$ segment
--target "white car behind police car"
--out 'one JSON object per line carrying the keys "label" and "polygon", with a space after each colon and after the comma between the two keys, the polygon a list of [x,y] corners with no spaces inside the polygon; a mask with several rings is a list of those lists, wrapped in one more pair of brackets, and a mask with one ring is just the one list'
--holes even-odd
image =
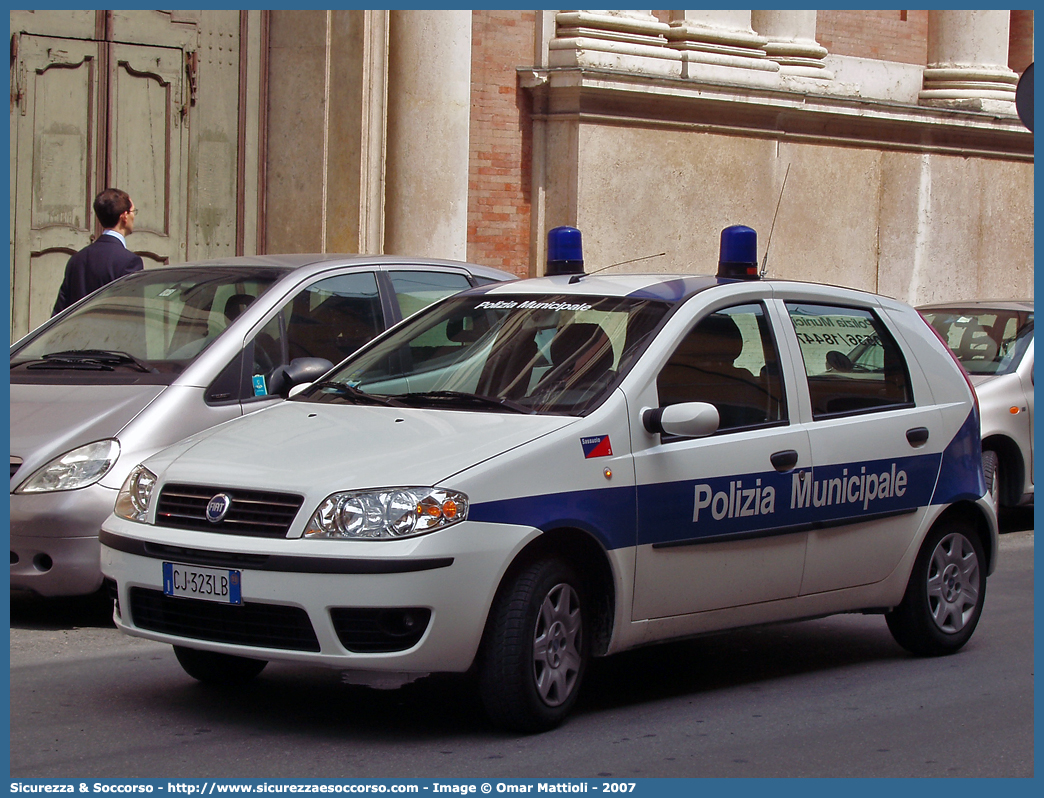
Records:
{"label": "white car behind police car", "polygon": [[[290,401],[187,439],[142,463],[129,477],[101,534],[103,571],[119,585],[115,621],[127,633],[171,643],[186,672],[203,681],[228,682],[254,677],[272,659],[342,668],[354,680],[408,681],[430,673],[476,670],[485,707],[495,724],[523,730],[546,729],[561,721],[575,701],[589,659],[653,642],[753,624],[859,611],[883,613],[897,642],[916,654],[947,654],[966,644],[978,621],[997,554],[997,520],[983,480],[975,394],[950,353],[911,307],[879,296],[833,287],[757,278],[755,231],[738,226],[723,231],[719,276],[584,276],[577,229],[551,231],[549,277],[478,289],[444,300],[386,333]],[[843,354],[864,343],[878,352],[855,365]]]}

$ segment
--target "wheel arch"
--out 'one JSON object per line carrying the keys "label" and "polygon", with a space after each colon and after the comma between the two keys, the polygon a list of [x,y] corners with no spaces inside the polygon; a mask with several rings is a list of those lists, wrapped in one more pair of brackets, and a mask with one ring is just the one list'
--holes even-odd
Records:
{"label": "wheel arch", "polygon": [[1011,438],[999,432],[982,439],[982,451],[991,450],[997,453],[999,459],[1002,478],[1000,487],[1003,492],[1001,496],[1001,502],[1005,505],[1017,505],[1021,499],[1025,480],[1025,464],[1019,445]]}
{"label": "wheel arch", "polygon": [[959,501],[950,506],[937,517],[933,522],[930,529],[955,519],[970,520],[982,546],[984,555],[986,559],[985,572],[988,573],[992,571],[997,553],[995,549],[989,522],[983,510],[977,503],[970,501]]}
{"label": "wheel arch", "polygon": [[561,527],[548,530],[531,541],[517,554],[503,575],[496,591],[494,602],[512,581],[515,575],[535,561],[544,557],[559,556],[571,566],[581,581],[584,592],[592,606],[592,626],[590,640],[594,657],[604,655],[608,648],[615,620],[616,588],[613,572],[607,553],[603,547],[590,533],[575,527]]}

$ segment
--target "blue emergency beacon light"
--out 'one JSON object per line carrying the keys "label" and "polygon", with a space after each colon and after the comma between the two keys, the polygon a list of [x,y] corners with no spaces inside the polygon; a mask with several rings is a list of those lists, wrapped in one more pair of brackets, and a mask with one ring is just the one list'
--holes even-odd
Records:
{"label": "blue emergency beacon light", "polygon": [[584,264],[582,248],[581,233],[577,228],[566,226],[560,226],[548,231],[547,262],[545,274],[549,276],[562,275],[584,275]]}
{"label": "blue emergency beacon light", "polygon": [[717,277],[750,280],[759,279],[757,259],[757,232],[751,228],[739,224],[722,229],[720,237],[720,250]]}

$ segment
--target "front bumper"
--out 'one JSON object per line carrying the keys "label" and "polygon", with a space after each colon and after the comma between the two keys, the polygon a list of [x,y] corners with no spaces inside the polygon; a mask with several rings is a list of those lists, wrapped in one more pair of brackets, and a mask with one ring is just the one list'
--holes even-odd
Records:
{"label": "front bumper", "polygon": [[28,591],[47,597],[86,595],[99,590],[103,579],[100,567],[98,533],[104,519],[111,513],[117,494],[116,490],[96,484],[79,490],[36,494],[10,494],[11,589]]}
{"label": "front bumper", "polygon": [[[150,527],[109,516],[102,533],[101,560],[103,572],[118,584],[116,625],[126,633],[168,643],[258,659],[308,662],[349,671],[376,671],[412,674],[467,671],[478,651],[488,611],[503,574],[517,552],[539,531],[511,525],[466,522],[425,536],[399,541],[324,541],[293,539],[264,539]],[[163,596],[163,562],[240,570],[242,606]],[[383,651],[359,643],[359,636],[373,631],[374,623],[360,633],[358,620],[394,626],[407,614],[424,628],[413,635],[384,634]]]}

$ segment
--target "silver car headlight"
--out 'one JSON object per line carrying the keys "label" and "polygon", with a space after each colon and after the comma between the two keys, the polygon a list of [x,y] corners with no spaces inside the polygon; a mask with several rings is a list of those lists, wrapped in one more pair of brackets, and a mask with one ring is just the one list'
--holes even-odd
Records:
{"label": "silver car headlight", "polygon": [[119,456],[120,446],[116,439],[108,439],[80,446],[56,458],[35,473],[15,491],[23,494],[73,490],[86,487],[99,481],[111,468]]}
{"label": "silver car headlight", "polygon": [[331,495],[322,502],[305,528],[304,537],[327,539],[364,539],[379,540],[396,539],[428,533],[466,520],[468,508],[468,497],[462,493],[433,487],[397,487],[375,490],[342,492]]}
{"label": "silver car headlight", "polygon": [[157,479],[156,475],[143,466],[138,465],[131,471],[120,490],[115,503],[114,514],[120,517],[130,520],[142,522],[146,520],[152,495]]}

